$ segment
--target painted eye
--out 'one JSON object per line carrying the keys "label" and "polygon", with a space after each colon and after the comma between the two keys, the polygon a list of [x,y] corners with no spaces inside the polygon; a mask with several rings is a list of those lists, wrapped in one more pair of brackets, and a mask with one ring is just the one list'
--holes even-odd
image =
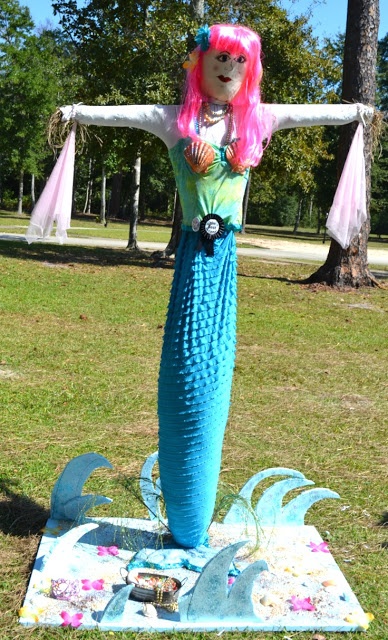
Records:
{"label": "painted eye", "polygon": [[216,56],[216,58],[217,60],[223,63],[224,63],[231,59],[230,58],[229,54],[225,53],[223,53]]}
{"label": "painted eye", "polygon": [[246,58],[245,56],[241,54],[241,55],[236,58],[236,61],[241,64],[245,63],[246,62]]}

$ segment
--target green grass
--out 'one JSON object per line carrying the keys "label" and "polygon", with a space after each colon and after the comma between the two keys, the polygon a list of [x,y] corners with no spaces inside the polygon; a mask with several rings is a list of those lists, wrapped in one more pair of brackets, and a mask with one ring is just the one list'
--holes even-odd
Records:
{"label": "green grass", "polygon": [[[103,454],[114,464],[114,471],[97,470],[88,481],[87,490],[114,498],[112,506],[98,508],[97,514],[146,517],[143,506],[124,489],[124,478],[138,476],[144,459],[157,448],[156,389],[164,320],[172,275],[172,262],[157,267],[147,256],[132,256],[124,251],[49,245],[28,245],[0,241],[0,396],[1,462],[0,543],[2,566],[0,582],[1,640],[29,638],[32,631],[19,626],[17,618],[48,509],[51,489],[68,459],[90,450]],[[334,291],[324,287],[308,287],[297,281],[311,273],[311,267],[270,263],[246,258],[239,260],[239,304],[237,357],[230,416],[224,447],[221,483],[236,492],[251,475],[265,467],[282,466],[298,469],[319,486],[336,490],[343,500],[320,502],[309,511],[307,522],[329,537],[331,550],[365,610],[376,615],[366,637],[371,640],[381,640],[386,636],[388,603],[386,576],[388,534],[380,523],[387,518],[387,326],[388,299],[386,289]],[[35,628],[34,638],[109,638],[108,633]],[[254,634],[223,634],[224,638],[240,636],[252,640],[289,637],[311,639],[312,633]],[[184,634],[184,638],[203,640],[215,634]],[[347,634],[345,639],[359,638],[359,634]],[[138,634],[126,632],[125,637],[134,639]]]}

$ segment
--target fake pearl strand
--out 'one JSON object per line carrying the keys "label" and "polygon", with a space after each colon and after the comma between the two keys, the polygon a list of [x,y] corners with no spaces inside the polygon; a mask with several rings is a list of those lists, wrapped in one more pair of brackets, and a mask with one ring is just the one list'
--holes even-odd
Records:
{"label": "fake pearl strand", "polygon": [[216,124],[210,125],[206,125],[203,120],[203,113],[201,107],[198,119],[196,122],[196,131],[200,138],[206,141],[211,142],[220,146],[226,146],[231,143],[234,130],[234,121],[232,105],[228,114],[226,114],[224,118],[219,120]]}

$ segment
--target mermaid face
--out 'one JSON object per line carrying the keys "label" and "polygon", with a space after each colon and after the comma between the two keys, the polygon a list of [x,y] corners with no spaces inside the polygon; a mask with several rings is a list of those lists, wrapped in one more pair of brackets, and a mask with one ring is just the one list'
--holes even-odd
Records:
{"label": "mermaid face", "polygon": [[204,54],[202,64],[202,74],[201,91],[213,102],[224,103],[229,102],[236,96],[240,89],[245,78],[247,70],[247,59],[245,54],[231,55],[227,50],[221,51],[213,49]]}

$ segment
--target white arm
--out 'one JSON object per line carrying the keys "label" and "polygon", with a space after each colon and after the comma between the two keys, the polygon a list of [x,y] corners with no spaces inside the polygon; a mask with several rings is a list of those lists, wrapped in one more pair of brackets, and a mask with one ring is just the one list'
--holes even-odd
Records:
{"label": "white arm", "polygon": [[366,123],[371,120],[375,109],[358,103],[353,104],[342,104],[338,105],[316,104],[311,105],[305,104],[300,105],[294,104],[272,104],[266,105],[266,107],[274,119],[273,131],[297,127],[307,126],[330,125],[343,125],[355,121]]}
{"label": "white arm", "polygon": [[63,121],[70,120],[75,120],[81,124],[90,125],[122,127],[131,127],[141,129],[154,134],[161,139],[170,148],[175,145],[180,136],[176,124],[179,107],[171,105],[166,106],[158,105],[87,106],[82,104],[61,107]]}

